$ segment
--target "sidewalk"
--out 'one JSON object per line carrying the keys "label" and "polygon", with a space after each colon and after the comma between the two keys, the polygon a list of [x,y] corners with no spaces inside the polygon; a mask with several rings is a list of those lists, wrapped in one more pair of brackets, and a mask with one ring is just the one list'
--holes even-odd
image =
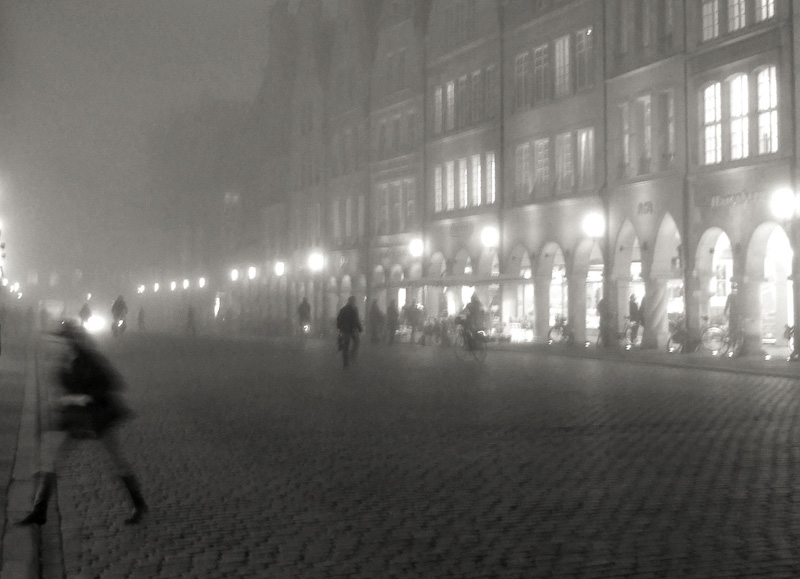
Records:
{"label": "sidewalk", "polygon": [[0,360],[0,474],[2,485],[0,489],[0,536],[2,540],[2,551],[0,555],[0,579],[31,579],[38,576],[39,529],[15,527],[13,522],[23,517],[30,505],[34,487],[33,475],[36,470],[38,437],[38,425],[35,380],[32,357],[26,357],[26,349],[21,346],[8,347],[4,345]]}

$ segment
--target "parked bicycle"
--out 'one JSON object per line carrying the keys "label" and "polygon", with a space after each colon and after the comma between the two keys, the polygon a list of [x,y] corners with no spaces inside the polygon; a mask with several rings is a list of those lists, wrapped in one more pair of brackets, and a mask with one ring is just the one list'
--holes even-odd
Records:
{"label": "parked bicycle", "polygon": [[713,355],[736,357],[742,354],[745,341],[745,333],[746,319],[741,323],[738,328],[732,331],[730,325],[718,324],[709,324],[709,320],[708,316],[702,316],[705,325],[701,332],[700,345]]}
{"label": "parked bicycle", "polygon": [[[629,316],[626,316],[622,330],[616,332],[616,338],[619,342],[624,340],[627,349],[639,342],[638,332],[641,327],[637,321],[631,321]],[[604,335],[602,331],[598,335],[596,342],[597,347],[602,347],[604,344]]]}
{"label": "parked bicycle", "polygon": [[790,325],[786,324],[784,331],[784,338],[787,339],[787,346],[791,355],[795,354],[794,353],[794,334],[795,330],[794,325]]}
{"label": "parked bicycle", "polygon": [[574,334],[565,316],[559,314],[556,316],[555,323],[548,331],[548,344],[562,344],[570,346],[574,344],[575,339]]}

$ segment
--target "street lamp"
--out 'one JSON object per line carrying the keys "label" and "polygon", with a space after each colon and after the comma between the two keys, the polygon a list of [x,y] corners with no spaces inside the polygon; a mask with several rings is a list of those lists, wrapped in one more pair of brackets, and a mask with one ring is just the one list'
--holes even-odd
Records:
{"label": "street lamp", "polygon": [[424,244],[422,239],[418,238],[415,238],[410,241],[409,246],[409,252],[412,257],[417,258],[422,256],[424,249]]}
{"label": "street lamp", "polygon": [[200,277],[198,281],[198,287],[202,289],[203,288],[206,286],[206,280],[204,277]]}
{"label": "street lamp", "polygon": [[481,233],[481,240],[485,248],[494,248],[498,247],[499,243],[499,232],[497,228],[492,226],[484,227]]}
{"label": "street lamp", "polygon": [[285,272],[285,264],[283,261],[279,261],[275,263],[274,267],[274,271],[277,276],[283,276]]}
{"label": "street lamp", "polygon": [[324,260],[322,254],[318,252],[313,252],[309,257],[308,262],[309,268],[313,271],[318,271],[322,270],[324,264]]}
{"label": "street lamp", "polygon": [[183,282],[183,289],[185,290],[189,288],[190,284],[189,280],[188,279],[184,279]]}
{"label": "street lamp", "polygon": [[232,269],[230,273],[230,278],[233,282],[237,281],[239,277],[239,273],[238,269]]}
{"label": "street lamp", "polygon": [[255,278],[257,273],[256,267],[252,266],[251,265],[248,269],[248,278],[251,280]]}
{"label": "street lamp", "polygon": [[156,282],[156,283],[153,284],[153,289],[154,293],[156,293],[158,292],[160,288],[160,284]]}
{"label": "street lamp", "polygon": [[596,240],[602,237],[605,231],[605,220],[601,214],[593,212],[586,215],[583,220],[583,229],[586,235],[592,239]]}
{"label": "street lamp", "polygon": [[173,291],[175,290],[177,286],[177,282],[176,281],[172,281],[170,284],[170,290]]}

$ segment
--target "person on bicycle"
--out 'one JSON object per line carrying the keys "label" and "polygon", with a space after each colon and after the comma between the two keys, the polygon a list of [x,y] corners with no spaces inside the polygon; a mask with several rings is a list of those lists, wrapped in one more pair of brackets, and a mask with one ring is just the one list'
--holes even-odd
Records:
{"label": "person on bicycle", "polygon": [[298,321],[299,328],[302,333],[305,326],[310,324],[311,314],[310,304],[309,303],[307,297],[304,297],[297,309]]}
{"label": "person on bicycle", "polygon": [[738,284],[735,282],[731,282],[731,291],[727,297],[723,313],[727,317],[729,326],[729,336],[737,337],[742,328],[741,308],[740,297],[738,293]]}
{"label": "person on bicycle", "polygon": [[360,334],[363,330],[359,317],[355,296],[350,296],[345,306],[340,309],[336,321],[339,332],[340,348],[342,352],[344,368],[348,368],[351,356],[354,360],[358,353],[360,338]]}
{"label": "person on bicycle", "polygon": [[478,332],[484,330],[484,321],[485,311],[483,305],[475,291],[470,301],[465,307],[463,313],[465,317],[464,327],[467,332],[467,336],[469,349],[473,349],[473,338]]}

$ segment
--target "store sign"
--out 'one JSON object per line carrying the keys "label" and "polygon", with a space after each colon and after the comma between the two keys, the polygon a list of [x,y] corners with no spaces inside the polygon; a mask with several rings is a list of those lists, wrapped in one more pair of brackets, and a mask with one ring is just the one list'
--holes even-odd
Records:
{"label": "store sign", "polygon": [[768,202],[769,196],[766,191],[751,191],[743,190],[737,193],[724,195],[719,194],[710,196],[710,204],[712,208],[718,208],[757,203],[764,203]]}
{"label": "store sign", "polygon": [[474,224],[470,222],[463,222],[459,223],[452,223],[450,230],[450,235],[453,237],[462,238],[471,236],[474,230]]}

